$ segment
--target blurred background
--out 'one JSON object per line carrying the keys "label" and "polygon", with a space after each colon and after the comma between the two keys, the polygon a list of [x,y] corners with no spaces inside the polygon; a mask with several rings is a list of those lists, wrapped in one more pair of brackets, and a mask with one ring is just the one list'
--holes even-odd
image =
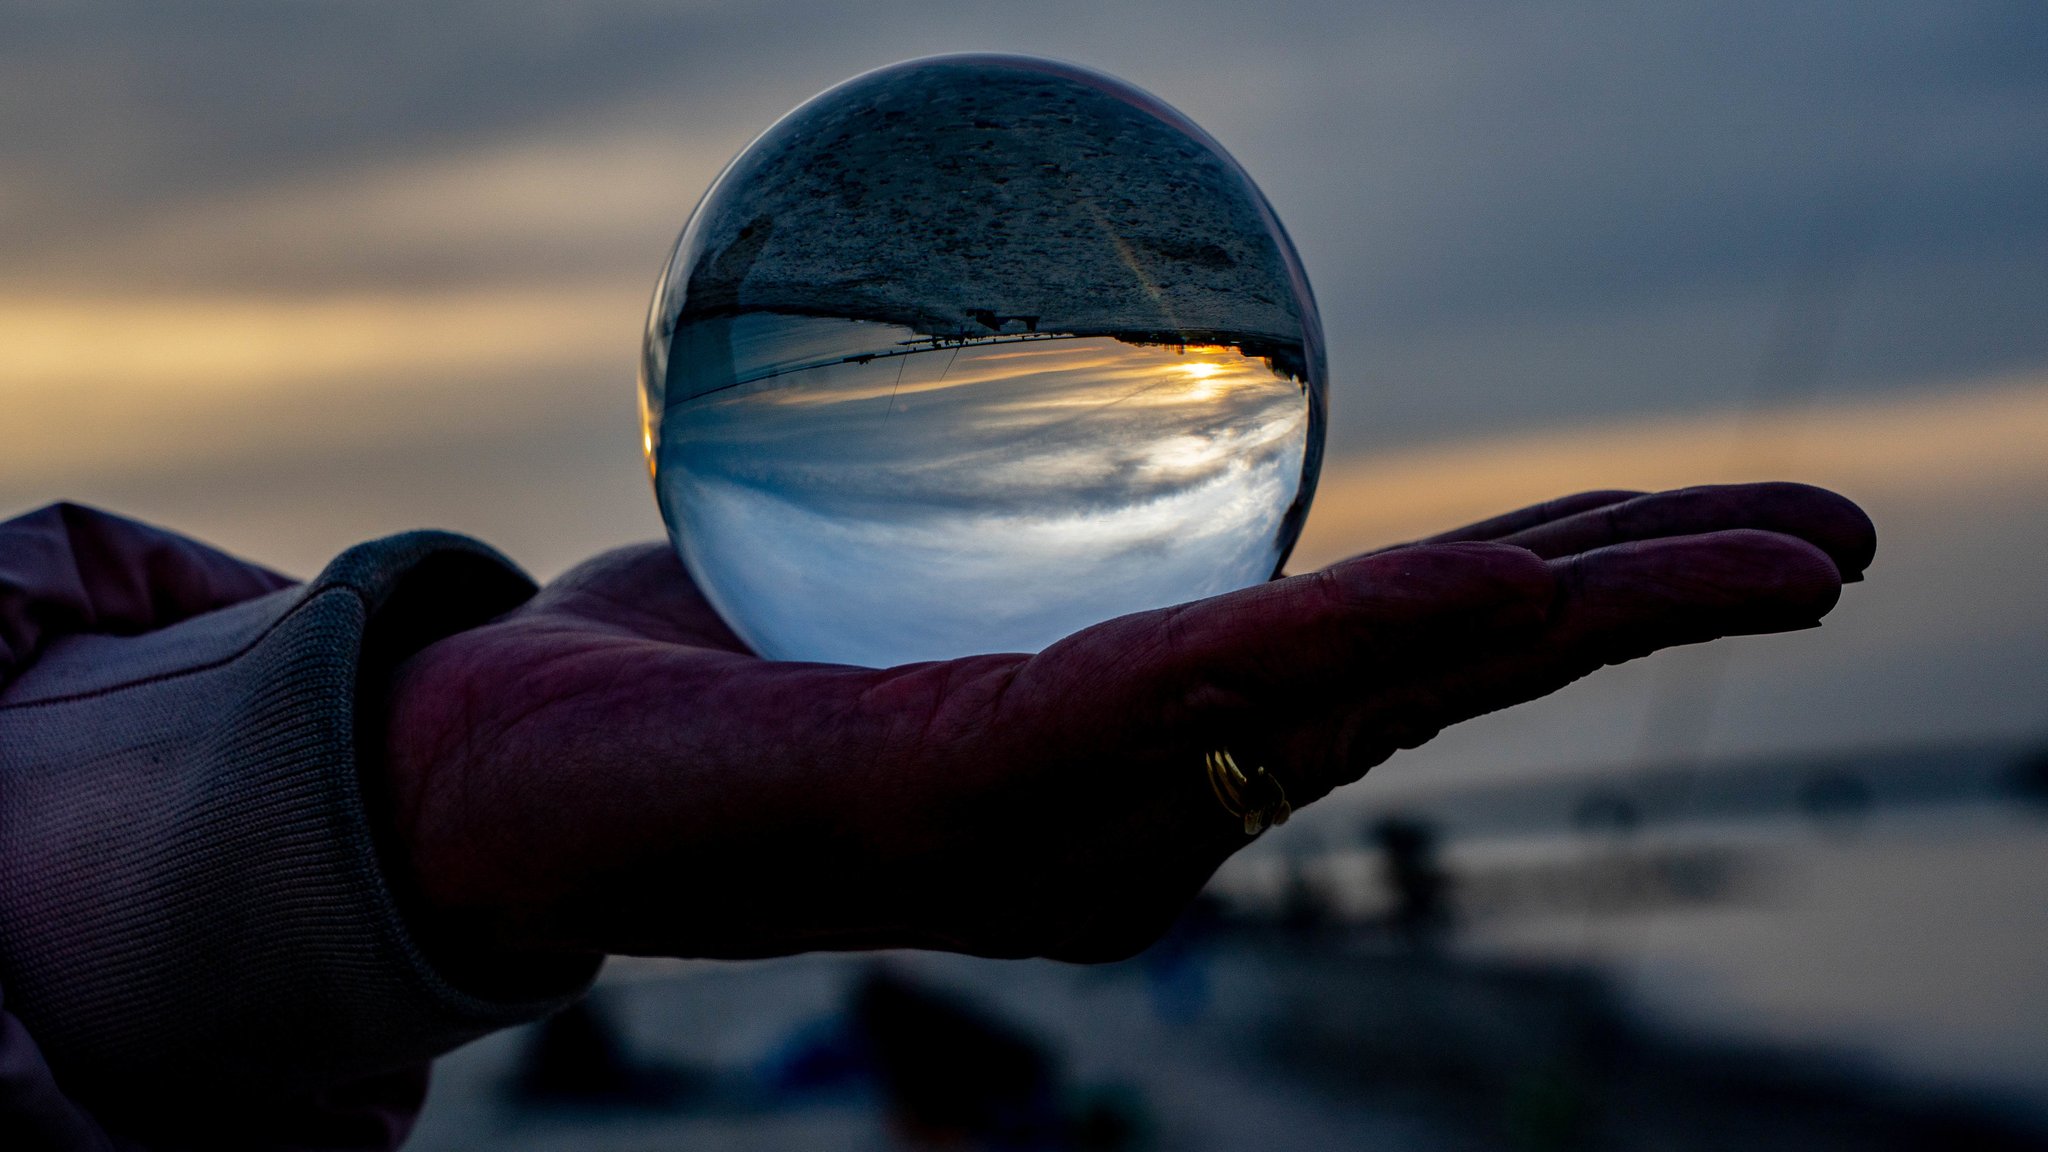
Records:
{"label": "blurred background", "polygon": [[546,578],[596,549],[661,534],[639,449],[632,377],[648,292],[688,211],[723,163],[790,106],[857,71],[925,53],[974,49],[1050,54],[1114,73],[1156,93],[1214,133],[1262,185],[1298,243],[1321,302],[1334,369],[1329,464],[1295,568],[1580,489],[1786,477],[1837,487],[1879,523],[1879,562],[1820,631],[1667,654],[1460,728],[1384,767],[1233,860],[1176,935],[1137,961],[1095,970],[904,955],[735,965],[615,962],[586,1010],[475,1045],[443,1062],[417,1148],[1374,1147],[1425,1148],[2048,1147],[2048,406],[2048,9],[2036,3],[1179,3],[615,2],[82,4],[21,0],[0,8],[0,517],[65,497],[155,520],[304,576],[356,540],[424,525],[476,533]]}

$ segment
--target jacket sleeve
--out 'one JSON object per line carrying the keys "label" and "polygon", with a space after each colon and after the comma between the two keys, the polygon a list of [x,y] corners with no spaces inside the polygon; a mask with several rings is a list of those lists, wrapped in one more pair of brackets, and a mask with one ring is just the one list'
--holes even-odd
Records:
{"label": "jacket sleeve", "polygon": [[378,1083],[485,1032],[539,1017],[579,995],[596,973],[596,958],[519,969],[514,988],[495,972],[487,993],[443,969],[421,947],[381,866],[360,769],[383,672],[419,647],[516,607],[534,586],[488,547],[454,535],[416,532],[360,546],[340,556],[316,579],[137,635],[71,634],[52,640],[0,692],[0,990],[64,1091],[118,1131],[171,1119],[250,1111],[248,1102],[311,1098],[350,1083]]}

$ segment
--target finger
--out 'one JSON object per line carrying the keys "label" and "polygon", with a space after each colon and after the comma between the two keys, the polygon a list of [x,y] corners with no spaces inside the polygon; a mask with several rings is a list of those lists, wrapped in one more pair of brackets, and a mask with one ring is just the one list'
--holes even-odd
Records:
{"label": "finger", "polygon": [[[1335,759],[1320,782],[1332,786],[1353,779],[1400,748],[1413,747],[1449,725],[1546,695],[1604,666],[1638,658],[1662,648],[1732,636],[1814,627],[1839,599],[1841,585],[1832,558],[1808,541],[1758,530],[1734,530],[1703,535],[1633,542],[1553,561],[1558,599],[1544,629],[1471,654],[1473,658],[1360,701],[1336,734],[1321,734]],[[1314,763],[1318,734],[1308,731],[1297,736],[1292,751]]]}
{"label": "finger", "polygon": [[1497,541],[1540,525],[1590,510],[1622,502],[1644,494],[1635,490],[1600,490],[1580,493],[1554,499],[1420,540],[1414,543],[1423,544],[1469,541]]}
{"label": "finger", "polygon": [[1415,547],[1361,557],[1315,572],[1180,606],[1123,617],[1086,630],[1046,650],[1018,674],[1021,699],[1068,695],[1126,726],[1135,713],[1185,714],[1263,700],[1277,687],[1307,686],[1354,673],[1365,658],[1391,676],[1411,654],[1430,654],[1452,639],[1540,625],[1551,602],[1554,576],[1544,562],[1525,550],[1491,543],[1467,542]]}
{"label": "finger", "polygon": [[1671,643],[1787,630],[1814,625],[1839,601],[1842,583],[1836,559],[1818,544],[1792,535],[1744,527],[1703,534],[1628,542],[1552,561],[1560,592],[1547,637],[1551,645],[1631,658]]}
{"label": "finger", "polygon": [[1875,552],[1875,529],[1867,515],[1850,500],[1824,489],[1792,482],[1706,486],[1645,495],[1600,506],[1508,534],[1501,541],[1525,547],[1546,558],[1556,558],[1628,541],[1683,536],[1744,528],[1764,530],[1800,538],[1817,546],[1832,559],[1846,581],[1859,579]]}
{"label": "finger", "polygon": [[153,629],[291,585],[290,579],[175,534],[77,504],[59,503],[0,524],[0,680],[17,670],[53,636],[72,632],[135,633]]}
{"label": "finger", "polygon": [[[1122,617],[1073,636],[1008,672],[1003,690],[973,724],[926,725],[927,732],[960,734],[961,755],[943,738],[924,750],[949,762],[942,771],[916,773],[963,789],[962,810],[980,815],[956,822],[978,828],[982,839],[1016,835],[1019,860],[1049,855],[1101,860],[1087,871],[1090,897],[1061,912],[1074,922],[1070,939],[1050,945],[1019,945],[1020,952],[1042,948],[1069,958],[1106,958],[1128,953],[1164,926],[1146,921],[1142,909],[1171,909],[1196,890],[1216,864],[1246,843],[1243,821],[1218,804],[1203,772],[1204,753],[1229,747],[1249,765],[1264,764],[1262,735],[1278,711],[1308,698],[1325,699],[1363,681],[1401,681],[1413,667],[1498,634],[1541,628],[1553,599],[1555,578],[1547,564],[1524,549],[1468,542],[1420,547],[1350,561],[1324,570],[1173,608]],[[1074,845],[1048,854],[1043,837],[1069,831]]]}
{"label": "finger", "polygon": [[[937,859],[957,859],[1079,820],[1170,826],[1185,850],[1155,865],[1193,877],[1243,841],[1203,788],[1198,744],[1215,736],[1226,698],[1250,704],[1301,682],[1331,691],[1338,671],[1378,652],[1388,663],[1437,632],[1467,633],[1510,617],[1522,628],[1540,627],[1552,598],[1553,574],[1528,551],[1480,543],[1410,549],[1188,605],[1111,620],[1028,658],[1004,654],[881,670],[715,658],[642,639],[604,634],[569,647],[551,638],[543,660],[526,655],[518,621],[468,639],[471,648],[495,637],[510,647],[459,658],[471,669],[526,668],[486,691],[435,692],[437,650],[415,659],[400,682],[388,760],[401,782],[398,825],[410,829],[458,821],[478,804],[477,778],[517,779],[501,801],[514,817],[490,831],[491,852],[474,852],[479,835],[452,836],[416,852],[442,906],[461,907],[477,890],[519,889],[562,921],[499,931],[602,944],[609,950],[745,954],[750,922],[797,918],[843,939],[887,892],[930,888],[943,877],[875,875]],[[618,900],[641,891],[627,875],[642,860],[669,860],[680,875],[744,875],[777,893],[773,901],[719,902],[749,890],[733,884],[692,896],[716,940],[687,938],[671,918],[614,916],[607,901],[559,899],[582,878],[601,878]],[[491,773],[430,773],[417,766],[446,746],[481,752],[502,767]],[[789,867],[834,843],[867,863],[826,876]],[[1160,765],[1170,766],[1175,788],[1153,788]],[[1051,787],[1046,779],[1075,771],[1074,784]],[[1215,829],[1213,844],[1185,829]],[[1017,861],[1038,858],[1019,843]]]}

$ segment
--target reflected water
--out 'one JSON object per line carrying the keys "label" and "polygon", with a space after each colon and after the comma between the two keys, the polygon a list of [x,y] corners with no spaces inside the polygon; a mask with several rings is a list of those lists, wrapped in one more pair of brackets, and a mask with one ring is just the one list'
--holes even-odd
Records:
{"label": "reflected water", "polygon": [[1300,488],[1310,416],[1307,388],[1264,359],[1227,345],[1161,345],[1098,337],[1019,333],[968,340],[926,339],[899,325],[759,314],[701,322],[678,331],[671,363],[690,366],[671,384],[655,456],[662,505],[690,565],[723,615],[756,650],[771,656],[883,665],[983,651],[1030,651],[1095,620],[1260,582],[1284,559],[1283,521]]}
{"label": "reflected water", "polygon": [[882,666],[984,652],[1030,651],[1106,618],[1230,591],[1273,577],[1299,536],[1320,470],[1325,398],[1323,339],[1301,263],[1263,195],[1212,139],[1165,104],[1112,78],[1060,63],[979,54],[913,61],[854,78],[792,112],[736,157],[693,214],[654,295],[640,375],[647,450],[669,534],[699,585],[740,638],[768,657]]}

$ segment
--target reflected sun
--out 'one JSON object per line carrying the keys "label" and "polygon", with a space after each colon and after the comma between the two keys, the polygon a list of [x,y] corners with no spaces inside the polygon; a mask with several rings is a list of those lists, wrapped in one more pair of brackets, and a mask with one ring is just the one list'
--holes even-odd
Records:
{"label": "reflected sun", "polygon": [[1175,365],[1175,370],[1187,386],[1181,394],[1181,400],[1206,401],[1222,394],[1228,381],[1220,378],[1232,374],[1229,366],[1212,362],[1195,362]]}

